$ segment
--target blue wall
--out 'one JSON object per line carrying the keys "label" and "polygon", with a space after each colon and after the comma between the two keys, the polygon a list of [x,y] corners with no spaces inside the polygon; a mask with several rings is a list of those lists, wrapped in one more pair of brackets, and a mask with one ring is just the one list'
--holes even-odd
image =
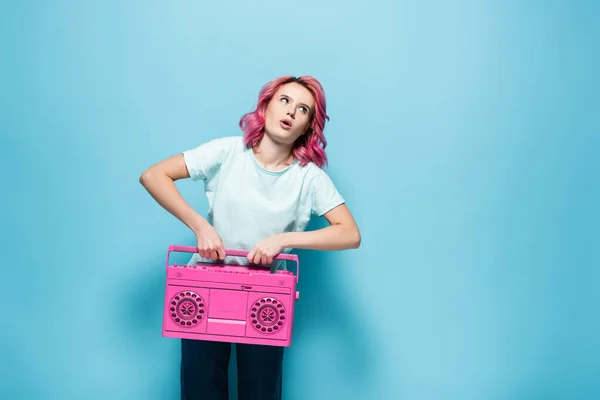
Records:
{"label": "blue wall", "polygon": [[[286,354],[285,399],[591,399],[600,397],[599,251],[598,230],[600,212],[598,6],[591,2],[470,2],[438,3],[413,1],[324,2],[310,1],[287,3],[268,1],[206,4],[202,2],[25,2],[2,5],[0,14],[1,86],[0,107],[2,202],[2,254],[0,399],[178,399],[178,341],[160,337],[165,251],[171,243],[194,244],[191,232],[157,205],[138,183],[139,174],[152,163],[217,136],[238,134],[238,117],[251,109],[261,84],[282,74],[318,76],[326,88],[332,120],[327,127],[331,173],[362,228],[363,246],[357,250],[335,253],[300,252],[302,269],[294,345]],[[206,209],[201,186],[181,181],[179,188],[193,206]]]}

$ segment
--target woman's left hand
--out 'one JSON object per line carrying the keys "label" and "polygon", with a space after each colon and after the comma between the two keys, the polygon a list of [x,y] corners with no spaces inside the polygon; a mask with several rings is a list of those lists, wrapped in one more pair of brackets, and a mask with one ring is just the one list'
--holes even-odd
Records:
{"label": "woman's left hand", "polygon": [[284,246],[281,235],[274,235],[263,240],[256,244],[253,248],[249,253],[247,257],[250,262],[256,264],[262,264],[264,265],[273,263],[273,258],[277,256],[282,250]]}

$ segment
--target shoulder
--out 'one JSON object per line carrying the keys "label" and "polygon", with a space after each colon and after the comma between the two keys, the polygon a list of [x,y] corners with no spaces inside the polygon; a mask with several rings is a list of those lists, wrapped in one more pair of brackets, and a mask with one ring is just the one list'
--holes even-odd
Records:
{"label": "shoulder", "polygon": [[201,143],[192,148],[185,151],[183,153],[190,158],[195,157],[207,157],[207,156],[220,158],[222,159],[232,152],[242,150],[244,146],[243,137],[239,136],[225,136],[223,137],[217,137]]}
{"label": "shoulder", "polygon": [[345,202],[344,198],[339,192],[329,174],[322,168],[313,163],[309,163],[303,167],[301,167],[305,175],[305,180],[307,187],[308,200],[310,202],[312,213],[318,216],[322,216],[328,211]]}
{"label": "shoulder", "polygon": [[238,151],[244,148],[243,136],[225,136],[223,137],[218,137],[213,139],[203,144],[209,145],[212,147],[220,149],[226,151]]}
{"label": "shoulder", "polygon": [[236,147],[244,146],[244,143],[243,136],[239,135],[235,135],[237,136],[226,136],[219,138],[218,138],[214,140],[219,140],[223,143],[229,146]]}
{"label": "shoulder", "polygon": [[233,156],[237,153],[242,152],[244,148],[243,136],[226,136],[212,139],[202,143],[193,148],[183,151],[184,159],[189,172],[192,179],[207,179],[214,175],[216,171],[229,157]]}
{"label": "shoulder", "polygon": [[312,187],[317,187],[325,182],[331,181],[331,179],[326,171],[312,162],[310,162],[304,166],[301,166],[300,169],[307,183]]}
{"label": "shoulder", "polygon": [[314,197],[324,193],[337,190],[333,181],[329,174],[322,168],[311,162],[300,168],[301,173],[303,176],[303,182],[304,189],[309,195]]}

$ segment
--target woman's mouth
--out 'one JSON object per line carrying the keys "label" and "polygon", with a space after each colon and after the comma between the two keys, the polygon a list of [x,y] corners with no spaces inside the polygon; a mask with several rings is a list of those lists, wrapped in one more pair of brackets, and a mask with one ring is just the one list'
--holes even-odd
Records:
{"label": "woman's mouth", "polygon": [[287,119],[284,119],[280,120],[280,125],[283,129],[287,130],[291,129],[292,125],[292,124],[291,120]]}

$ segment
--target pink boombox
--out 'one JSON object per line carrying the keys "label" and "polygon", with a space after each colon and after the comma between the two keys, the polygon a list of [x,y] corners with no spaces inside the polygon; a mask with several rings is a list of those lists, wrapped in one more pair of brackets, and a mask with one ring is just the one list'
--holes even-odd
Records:
{"label": "pink boombox", "polygon": [[[297,266],[296,275],[288,271],[278,271],[271,273],[270,269],[252,265],[230,265],[214,262],[198,263],[194,265],[169,265],[169,256],[172,251],[198,253],[197,247],[172,245],[168,248],[166,267],[166,290],[164,304],[162,336],[166,337],[223,342],[280,346],[290,346],[293,328],[294,306],[300,295],[296,290],[299,273],[299,261],[297,255],[281,254],[273,259],[294,261]],[[248,252],[235,250],[226,250],[227,256],[247,257]]]}

